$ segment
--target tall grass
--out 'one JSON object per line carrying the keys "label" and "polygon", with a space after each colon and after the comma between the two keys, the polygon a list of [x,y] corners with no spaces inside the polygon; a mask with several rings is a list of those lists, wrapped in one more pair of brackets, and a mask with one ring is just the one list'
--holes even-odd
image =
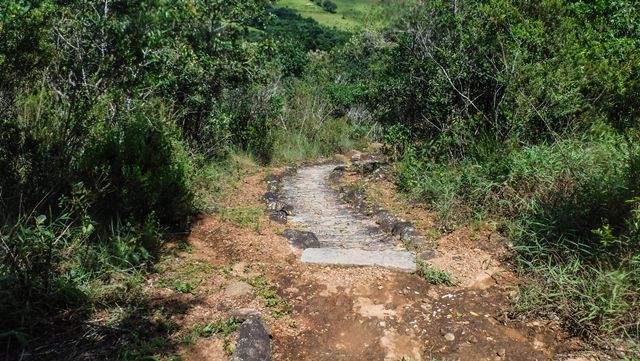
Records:
{"label": "tall grass", "polygon": [[551,143],[500,149],[497,145],[481,144],[475,148],[473,154],[457,162],[443,163],[422,157],[410,149],[398,164],[398,177],[401,187],[415,197],[431,204],[439,213],[445,225],[463,222],[470,217],[506,220],[523,271],[534,279],[522,295],[516,309],[520,312],[539,312],[557,315],[578,333],[591,336],[626,335],[639,336],[640,292],[640,273],[638,269],[640,258],[640,213],[638,203],[640,184],[640,140],[635,132],[628,132],[624,135],[604,125],[595,124],[590,131]]}
{"label": "tall grass", "polygon": [[319,52],[310,55],[311,62],[307,67],[307,71],[301,79],[294,80],[290,85],[288,99],[279,115],[275,129],[274,160],[284,162],[292,162],[329,155],[364,146],[380,137],[380,127],[365,110],[356,106],[346,110],[332,100],[330,92],[333,74],[327,54]]}

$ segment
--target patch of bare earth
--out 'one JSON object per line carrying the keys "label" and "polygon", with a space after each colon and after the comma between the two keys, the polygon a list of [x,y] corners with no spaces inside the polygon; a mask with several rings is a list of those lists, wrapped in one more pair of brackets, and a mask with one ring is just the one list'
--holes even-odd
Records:
{"label": "patch of bare earth", "polygon": [[[186,297],[198,301],[175,320],[184,329],[208,322],[228,319],[240,308],[257,309],[271,330],[274,360],[434,360],[553,360],[559,351],[571,351],[557,325],[544,321],[528,322],[508,319],[505,312],[519,279],[502,260],[507,252],[501,239],[488,228],[473,230],[464,228],[442,236],[434,237],[436,256],[428,261],[434,266],[451,273],[461,284],[452,287],[431,285],[417,275],[372,267],[339,267],[302,264],[299,260],[300,251],[292,249],[281,233],[284,227],[270,222],[266,216],[260,216],[256,224],[239,226],[221,216],[206,216],[198,222],[188,240],[192,250],[178,254],[181,262],[200,262],[212,265],[214,271],[205,276],[192,295],[176,295],[176,291],[164,287],[162,297]],[[420,231],[431,235],[435,223],[433,215],[398,198],[392,184],[383,180],[369,181],[369,191],[383,207],[414,223]],[[227,199],[226,206],[236,208],[263,208],[262,196],[266,190],[263,171],[244,177],[235,193]],[[179,352],[185,360],[227,360],[229,348],[220,336],[198,338],[194,343],[181,346]],[[276,301],[268,302],[261,290],[274,290]],[[241,284],[255,283],[255,279],[264,279],[268,283],[248,289]],[[357,174],[348,174],[347,181],[362,181]]]}

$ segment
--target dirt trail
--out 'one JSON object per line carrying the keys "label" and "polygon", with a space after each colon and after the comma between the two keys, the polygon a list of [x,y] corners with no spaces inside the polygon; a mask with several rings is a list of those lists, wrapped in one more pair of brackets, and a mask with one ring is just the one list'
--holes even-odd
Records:
{"label": "dirt trail", "polygon": [[[286,228],[262,216],[258,227],[239,226],[218,217],[206,217],[195,228],[189,239],[194,251],[183,256],[230,270],[212,277],[199,288],[196,296],[200,305],[183,317],[183,322],[190,324],[232,316],[239,308],[250,307],[260,312],[271,329],[274,360],[309,361],[362,360],[557,360],[557,354],[574,350],[574,340],[566,339],[553,322],[525,322],[509,319],[505,311],[518,280],[501,259],[504,246],[490,229],[472,231],[464,229],[436,238],[437,256],[428,262],[450,273],[461,283],[454,287],[432,285],[415,274],[372,266],[352,267],[308,264],[300,262],[301,251],[291,248],[281,233]],[[383,233],[361,233],[373,224],[363,217],[356,221],[338,217],[335,222],[338,232],[322,220],[322,214],[331,215],[333,211],[323,206],[315,208],[320,217],[317,223],[302,211],[293,219],[318,232],[321,241],[331,245],[351,239],[360,247],[382,239]],[[369,184],[378,196],[381,204],[416,224],[420,231],[427,233],[434,216],[422,209],[412,208],[396,198],[389,182],[380,179]],[[237,208],[262,207],[262,196],[266,191],[263,172],[245,178],[227,204]],[[215,338],[203,340],[182,350],[185,360],[227,360],[228,356],[222,349],[222,342]],[[255,285],[253,292],[231,292],[240,281]],[[305,195],[309,207],[322,204],[317,193]],[[309,178],[307,184],[322,187],[323,173]],[[345,180],[362,181],[355,173],[349,173]],[[275,295],[267,298],[261,288],[273,291]],[[261,286],[251,282],[257,278],[267,280]],[[338,212],[348,212],[345,205],[337,204]],[[352,231],[357,221],[363,226]],[[330,202],[338,202],[336,195]]]}

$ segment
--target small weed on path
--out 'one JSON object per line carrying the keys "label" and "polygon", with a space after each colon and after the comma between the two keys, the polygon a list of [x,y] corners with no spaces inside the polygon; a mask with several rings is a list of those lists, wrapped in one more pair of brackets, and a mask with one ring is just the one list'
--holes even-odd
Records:
{"label": "small weed on path", "polygon": [[199,338],[208,338],[219,335],[223,338],[223,348],[227,354],[232,354],[234,350],[231,340],[231,335],[238,330],[242,322],[238,319],[233,317],[226,320],[218,320],[214,322],[210,322],[205,324],[199,324],[194,326],[187,335],[182,338],[182,342],[186,344],[195,344]]}
{"label": "small weed on path", "polygon": [[261,297],[265,300],[265,305],[271,309],[271,313],[274,318],[279,318],[289,313],[291,309],[289,301],[279,296],[275,290],[270,285],[268,280],[262,276],[258,276],[247,280],[249,284],[256,288],[256,295]]}
{"label": "small weed on path", "polygon": [[263,226],[260,220],[264,213],[264,211],[260,208],[224,208],[220,210],[220,214],[223,220],[232,222],[241,226],[250,228],[256,232],[260,232]]}
{"label": "small weed on path", "polygon": [[416,274],[426,280],[430,283],[434,285],[438,285],[455,286],[457,283],[448,272],[443,271],[435,268],[422,259],[418,258],[416,262],[417,262],[417,267]]}

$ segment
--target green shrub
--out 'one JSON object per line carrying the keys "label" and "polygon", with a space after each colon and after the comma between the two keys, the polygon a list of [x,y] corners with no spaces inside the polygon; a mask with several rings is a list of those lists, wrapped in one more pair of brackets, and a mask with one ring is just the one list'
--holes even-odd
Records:
{"label": "green shrub", "polygon": [[337,11],[338,5],[333,2],[329,0],[323,0],[321,4],[322,9],[330,13],[336,13]]}
{"label": "green shrub", "polygon": [[[86,301],[86,296],[78,287],[79,280],[73,272],[77,255],[85,245],[95,229],[86,212],[84,193],[79,191],[72,199],[62,199],[63,207],[58,213],[51,211],[47,214],[33,213],[22,217],[13,224],[5,224],[0,229],[0,311],[4,316],[0,321],[0,334],[10,333],[15,337],[22,335],[19,339],[22,343],[33,330],[34,323],[42,315],[69,305],[79,305]],[[8,346],[12,343],[9,337]]]}
{"label": "green shrub", "polygon": [[440,270],[430,265],[422,259],[417,259],[417,269],[416,274],[426,280],[430,283],[434,285],[441,285],[453,286],[457,284],[449,273]]}
{"label": "green shrub", "polygon": [[427,1],[411,2],[388,31],[362,33],[354,37],[347,46],[334,53],[334,64],[340,68],[338,83],[364,89],[360,101],[367,106],[374,119],[388,125],[401,124],[411,131],[412,140],[427,148],[431,156],[461,159],[473,152],[479,139],[510,145],[552,142],[563,134],[590,128],[594,120],[604,119],[619,129],[630,126],[637,117],[637,101],[627,98],[638,89],[638,12],[632,0],[597,5],[580,2],[550,0],[531,3],[520,3],[496,0],[485,3],[470,1]]}
{"label": "green shrub", "polygon": [[509,221],[518,259],[524,271],[537,277],[536,285],[523,294],[519,308],[525,310],[559,314],[576,332],[593,335],[632,333],[637,335],[636,305],[640,292],[637,265],[639,252],[637,199],[638,193],[640,141],[631,131],[624,135],[606,126],[595,126],[590,132],[553,143],[496,151],[490,146],[475,150],[476,155],[454,163],[442,163],[426,160],[410,148],[397,166],[399,184],[403,189],[431,205],[438,211],[445,225],[462,222],[472,217],[505,219]]}
{"label": "green shrub", "polygon": [[100,216],[109,218],[117,215],[126,219],[131,218],[139,222],[143,222],[152,211],[163,224],[170,225],[183,222],[192,210],[192,194],[188,181],[191,170],[190,161],[180,141],[179,133],[160,105],[151,105],[135,109],[115,121],[98,123],[92,127],[86,150],[82,158],[82,175],[87,183],[100,190],[96,197],[94,208]]}
{"label": "green shrub", "polygon": [[166,229],[185,231],[195,210],[194,193],[204,194],[204,180],[217,181],[219,177],[202,174],[218,166],[236,149],[251,151],[267,162],[273,151],[272,121],[281,106],[270,81],[278,78],[284,65],[272,60],[277,48],[270,39],[250,36],[249,26],[267,21],[270,5],[267,1],[181,2],[106,2],[97,8],[91,0],[35,1],[9,0],[0,5],[0,168],[0,262],[0,314],[0,339],[9,336],[11,346],[43,331],[37,323],[52,317],[64,308],[76,317],[71,322],[83,322],[83,308],[99,302],[131,302],[144,272],[158,256]]}
{"label": "green shrub", "polygon": [[[288,162],[329,155],[355,148],[361,147],[378,138],[378,133],[376,123],[372,121],[366,110],[358,108],[356,104],[339,104],[337,98],[335,102],[331,100],[333,94],[331,82],[332,70],[328,65],[329,57],[322,53],[317,53],[312,60],[310,67],[302,78],[292,82],[288,96],[274,131],[275,135],[275,159]],[[347,89],[342,87],[333,89]],[[350,92],[346,90],[344,94]]]}

